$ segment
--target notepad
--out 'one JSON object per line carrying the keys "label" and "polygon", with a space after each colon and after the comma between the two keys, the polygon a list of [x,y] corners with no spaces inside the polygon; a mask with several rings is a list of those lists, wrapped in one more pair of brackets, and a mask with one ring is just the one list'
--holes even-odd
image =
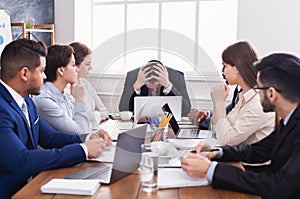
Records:
{"label": "notepad", "polygon": [[159,169],[158,170],[158,181],[157,186],[158,184],[158,189],[175,188],[183,187],[200,186],[205,186],[209,185],[209,182],[205,179],[207,178],[192,178],[187,175],[181,168],[161,168]]}
{"label": "notepad", "polygon": [[44,193],[48,193],[65,194],[84,195],[93,195],[100,185],[99,181],[98,179],[92,180],[71,179],[56,179],[56,178],[51,180],[47,183],[41,187],[41,192]]}

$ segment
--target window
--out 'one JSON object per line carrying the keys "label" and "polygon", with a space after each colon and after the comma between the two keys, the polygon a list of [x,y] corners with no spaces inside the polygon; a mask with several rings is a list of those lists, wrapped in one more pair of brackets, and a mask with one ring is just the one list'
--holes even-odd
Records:
{"label": "window", "polygon": [[203,72],[215,72],[221,70],[221,53],[227,46],[235,42],[237,37],[237,0],[213,0],[207,1],[193,0],[92,0],[92,31],[93,65],[94,67],[92,72],[119,73],[123,74],[128,71],[143,65],[148,61],[154,59],[159,59],[166,65],[171,67],[188,73]]}

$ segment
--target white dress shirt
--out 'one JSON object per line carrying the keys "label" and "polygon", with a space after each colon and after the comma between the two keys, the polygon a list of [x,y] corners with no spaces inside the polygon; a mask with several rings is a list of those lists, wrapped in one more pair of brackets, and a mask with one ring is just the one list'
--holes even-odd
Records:
{"label": "white dress shirt", "polygon": [[275,113],[273,112],[266,113],[264,112],[261,104],[259,94],[252,89],[246,91],[242,91],[239,95],[239,101],[226,117],[219,120],[212,126],[212,131],[218,140],[218,144],[222,145],[226,145],[249,144],[256,142],[262,139],[268,135],[274,130],[275,124]]}

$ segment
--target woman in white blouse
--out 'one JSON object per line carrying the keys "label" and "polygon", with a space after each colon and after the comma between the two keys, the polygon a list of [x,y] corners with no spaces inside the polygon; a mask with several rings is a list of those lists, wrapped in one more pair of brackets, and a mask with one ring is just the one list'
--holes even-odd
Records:
{"label": "woman in white blouse", "polygon": [[91,56],[92,52],[85,44],[77,42],[74,42],[69,45],[74,48],[75,65],[77,66],[78,70],[78,79],[77,83],[82,87],[84,88],[84,100],[88,114],[88,118],[91,124],[90,126],[95,127],[102,121],[108,119],[109,115],[107,108],[105,106],[97,94],[94,88],[90,83],[89,81],[85,79],[88,75],[90,70],[92,69],[91,60]]}
{"label": "woman in white blouse", "polygon": [[245,143],[247,144],[256,142],[262,139],[268,135],[274,130],[275,122],[275,113],[264,113],[260,101],[260,97],[253,88],[256,84],[256,78],[257,72],[253,65],[254,62],[258,60],[257,55],[252,47],[248,42],[243,41],[233,44],[225,49],[222,54],[222,63],[224,67],[223,75],[230,85],[238,85],[243,89],[239,94],[239,100],[237,104],[227,116],[226,114],[225,105],[229,90],[227,85],[223,84],[212,88],[211,95],[213,103],[214,111],[211,122],[212,126],[212,130],[216,137],[219,145],[235,145]]}

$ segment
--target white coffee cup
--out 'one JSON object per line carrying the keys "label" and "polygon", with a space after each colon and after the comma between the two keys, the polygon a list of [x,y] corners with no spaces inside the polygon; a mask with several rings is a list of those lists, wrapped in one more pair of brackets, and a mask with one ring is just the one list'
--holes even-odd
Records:
{"label": "white coffee cup", "polygon": [[132,112],[128,111],[122,111],[119,113],[121,120],[127,121],[125,120],[130,120],[132,116]]}

